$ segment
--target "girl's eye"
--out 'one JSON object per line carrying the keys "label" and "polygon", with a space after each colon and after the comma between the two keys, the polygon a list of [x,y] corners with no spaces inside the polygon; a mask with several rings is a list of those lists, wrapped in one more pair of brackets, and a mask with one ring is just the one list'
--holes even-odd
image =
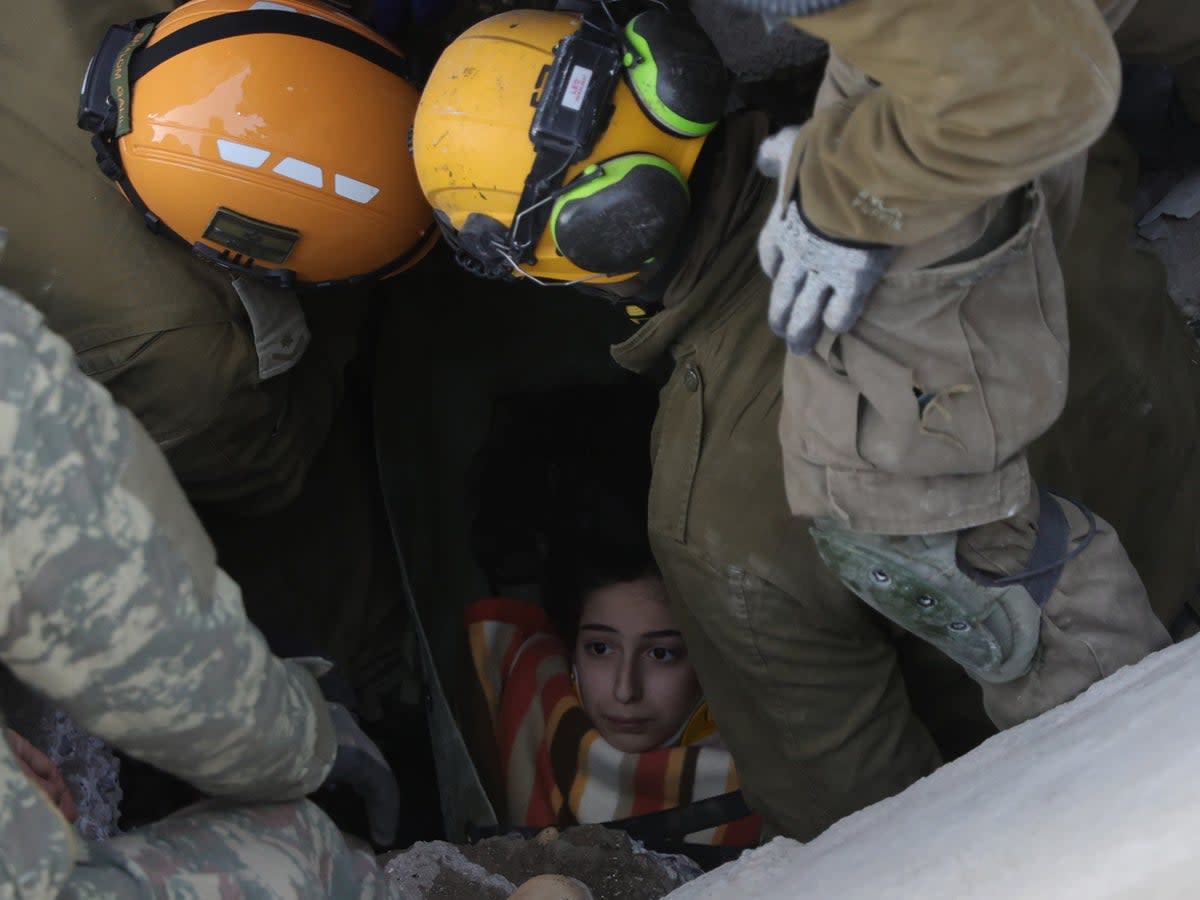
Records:
{"label": "girl's eye", "polygon": [[594,656],[603,656],[613,651],[610,645],[602,641],[593,641],[585,644],[585,649],[588,654]]}
{"label": "girl's eye", "polygon": [[648,654],[651,659],[657,662],[668,663],[677,661],[683,658],[685,654],[684,650],[665,647],[654,647],[649,650]]}

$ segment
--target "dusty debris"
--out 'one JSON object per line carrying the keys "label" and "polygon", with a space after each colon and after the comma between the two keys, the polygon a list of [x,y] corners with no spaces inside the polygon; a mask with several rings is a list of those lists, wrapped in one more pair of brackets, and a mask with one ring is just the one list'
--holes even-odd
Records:
{"label": "dusty debris", "polygon": [[701,874],[699,867],[687,857],[648,852],[622,832],[598,826],[580,826],[557,833],[549,830],[532,839],[505,836],[487,839],[472,845],[458,846],[444,842],[422,842],[386,860],[386,872],[424,900],[503,900],[533,877],[545,874],[568,875],[585,885],[596,900],[657,900]]}
{"label": "dusty debris", "polygon": [[406,894],[427,900],[434,898],[492,900],[505,900],[515,889],[515,885],[502,876],[494,874],[463,856],[462,847],[443,841],[417,843],[408,849],[388,858],[384,868],[386,873],[401,885]]}
{"label": "dusty debris", "polygon": [[593,895],[583,883],[569,876],[561,875],[538,875],[522,884],[509,900],[593,900]]}

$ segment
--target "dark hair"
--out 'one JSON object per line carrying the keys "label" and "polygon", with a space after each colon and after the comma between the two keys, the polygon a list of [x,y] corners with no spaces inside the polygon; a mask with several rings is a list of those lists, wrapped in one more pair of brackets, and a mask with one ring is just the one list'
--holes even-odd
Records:
{"label": "dark hair", "polygon": [[570,645],[575,640],[584,601],[589,593],[605,586],[660,574],[647,538],[645,493],[635,497],[585,491],[589,496],[574,498],[578,505],[573,512],[566,510],[548,536],[546,576],[543,588],[544,606],[564,640]]}
{"label": "dark hair", "polygon": [[632,385],[572,388],[564,391],[510,399],[495,408],[490,439],[478,461],[474,547],[493,589],[503,593],[507,585],[536,585],[546,610],[567,642],[573,641],[584,596],[600,587],[657,573],[647,534],[646,513],[650,478],[649,435],[657,400],[649,384]]}

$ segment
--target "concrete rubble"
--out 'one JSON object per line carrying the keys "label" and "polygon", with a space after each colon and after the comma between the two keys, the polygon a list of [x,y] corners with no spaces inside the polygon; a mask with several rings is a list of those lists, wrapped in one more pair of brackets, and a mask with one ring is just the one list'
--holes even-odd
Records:
{"label": "concrete rubble", "polygon": [[385,871],[404,887],[413,900],[505,900],[529,880],[542,874],[568,875],[585,885],[595,900],[657,900],[701,874],[700,868],[687,857],[654,853],[644,849],[624,833],[597,826],[581,826],[564,830],[548,829],[531,839],[505,836],[486,839],[471,845],[460,846],[440,841],[419,843],[386,859]]}

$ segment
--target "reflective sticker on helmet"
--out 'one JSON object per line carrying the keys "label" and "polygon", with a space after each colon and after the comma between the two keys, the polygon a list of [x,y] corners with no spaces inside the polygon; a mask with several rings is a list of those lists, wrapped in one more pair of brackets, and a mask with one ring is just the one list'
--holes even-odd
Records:
{"label": "reflective sticker on helmet", "polygon": [[269,0],[258,0],[247,9],[252,10],[274,10],[292,12],[298,12],[295,8],[281,3],[273,2],[269,2]]}
{"label": "reflective sticker on helmet", "polygon": [[222,160],[230,162],[250,168],[257,168],[263,165],[270,155],[270,151],[223,139],[218,139],[217,142],[219,154]]}
{"label": "reflective sticker on helmet", "polygon": [[593,71],[583,66],[575,65],[572,69],[560,105],[576,111],[581,108],[589,85],[593,75]]}
{"label": "reflective sticker on helmet", "polygon": [[334,174],[334,190],[339,195],[362,204],[368,203],[380,192],[378,187],[362,182],[339,173]]}
{"label": "reflective sticker on helmet", "polygon": [[323,174],[321,169],[315,165],[289,156],[276,165],[273,170],[275,173],[313,187],[319,188],[323,187]]}

